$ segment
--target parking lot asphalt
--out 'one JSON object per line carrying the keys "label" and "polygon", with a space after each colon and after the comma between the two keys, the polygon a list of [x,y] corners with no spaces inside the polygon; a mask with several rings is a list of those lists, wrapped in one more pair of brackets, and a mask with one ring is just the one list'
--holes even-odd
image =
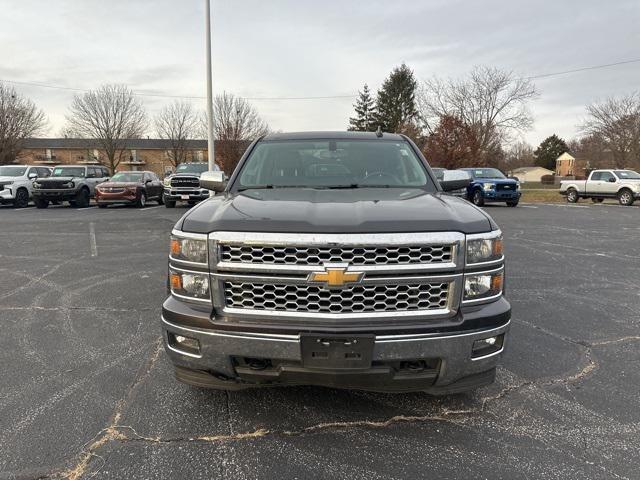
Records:
{"label": "parking lot asphalt", "polygon": [[513,306],[512,335],[495,384],[466,395],[432,397],[422,394],[379,394],[311,387],[291,387],[225,393],[197,389],[175,382],[170,363],[161,348],[159,314],[165,291],[168,235],[174,223],[187,209],[137,208],[82,209],[55,207],[45,210],[0,208],[0,478],[218,478],[241,479],[299,478],[404,479],[412,478],[571,479],[640,479],[640,208],[584,204],[572,205],[526,205],[516,208],[486,207],[505,233],[507,261],[507,295]]}

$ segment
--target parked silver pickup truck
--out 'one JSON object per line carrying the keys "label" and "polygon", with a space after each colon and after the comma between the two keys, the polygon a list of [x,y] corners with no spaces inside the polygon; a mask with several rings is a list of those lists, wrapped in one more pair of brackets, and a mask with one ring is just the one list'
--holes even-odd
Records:
{"label": "parked silver pickup truck", "polygon": [[624,206],[629,206],[633,204],[635,200],[640,198],[640,174],[630,170],[596,170],[592,171],[587,180],[574,180],[562,181],[560,187],[560,194],[566,196],[568,202],[575,203],[581,198],[591,198],[593,202],[601,203],[605,198],[617,198],[620,204]]}

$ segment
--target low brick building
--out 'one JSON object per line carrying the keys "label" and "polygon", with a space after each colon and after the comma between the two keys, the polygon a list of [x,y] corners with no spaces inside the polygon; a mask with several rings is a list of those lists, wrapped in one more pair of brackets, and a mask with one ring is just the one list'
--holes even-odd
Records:
{"label": "low brick building", "polygon": [[[20,163],[44,165],[73,164],[101,164],[109,167],[105,152],[98,147],[96,141],[91,139],[65,138],[29,138],[24,141],[23,147],[16,162]],[[161,177],[174,170],[170,154],[170,141],[162,139],[155,139],[143,138],[127,140],[127,149],[121,152],[122,159],[116,170],[151,170]],[[187,145],[187,162],[208,162],[207,140],[188,140]],[[238,159],[234,158],[226,158],[225,152],[230,152],[227,143],[215,141],[216,163],[229,169],[233,169]],[[237,142],[237,148],[231,150],[242,152],[249,142]]]}

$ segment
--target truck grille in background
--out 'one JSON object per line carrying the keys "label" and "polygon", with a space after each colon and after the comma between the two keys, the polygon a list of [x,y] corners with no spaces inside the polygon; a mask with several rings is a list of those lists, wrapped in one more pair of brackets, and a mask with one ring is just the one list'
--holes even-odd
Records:
{"label": "truck grille in background", "polygon": [[61,189],[68,188],[63,186],[70,182],[67,180],[65,181],[47,181],[41,182],[40,181],[41,185],[40,189]]}
{"label": "truck grille in background", "polygon": [[447,263],[452,261],[452,245],[374,247],[342,247],[338,248],[326,247],[271,247],[222,244],[220,259],[224,262],[258,264],[301,265],[320,265],[331,262],[347,262],[351,265],[397,265]]}
{"label": "truck grille in background", "polygon": [[497,184],[496,186],[496,190],[499,191],[515,191],[516,189],[516,185],[508,184]]}
{"label": "truck grille in background", "polygon": [[182,187],[195,188],[199,188],[200,186],[199,178],[195,177],[175,177],[171,179],[171,187]]}
{"label": "truck grille in background", "polygon": [[377,285],[355,285],[337,290],[331,290],[311,285],[258,283],[234,281],[224,281],[224,290],[226,307],[232,308],[271,311],[282,311],[304,313],[332,313],[336,314],[353,313],[372,313],[385,312],[438,310],[447,308],[450,283]]}

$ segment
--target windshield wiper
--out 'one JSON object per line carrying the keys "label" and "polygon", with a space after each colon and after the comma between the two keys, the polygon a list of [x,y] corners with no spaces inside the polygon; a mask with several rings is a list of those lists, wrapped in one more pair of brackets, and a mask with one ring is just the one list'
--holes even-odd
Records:
{"label": "windshield wiper", "polygon": [[354,183],[347,185],[341,185],[327,186],[323,188],[336,189],[348,189],[369,188],[390,188],[394,186],[386,184],[362,184]]}

